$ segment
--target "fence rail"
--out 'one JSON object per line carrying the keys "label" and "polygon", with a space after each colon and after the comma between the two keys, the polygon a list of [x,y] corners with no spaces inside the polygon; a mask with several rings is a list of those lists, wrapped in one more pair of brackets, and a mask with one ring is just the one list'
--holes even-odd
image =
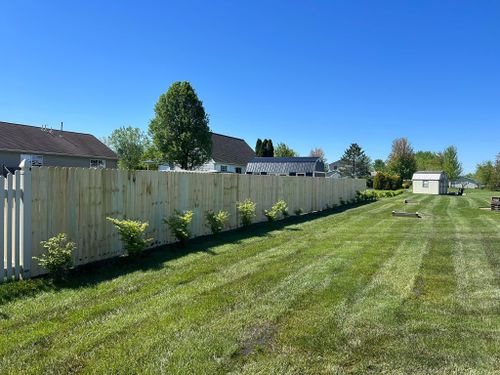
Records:
{"label": "fence rail", "polygon": [[226,210],[231,214],[226,230],[238,227],[239,218],[235,204],[248,198],[257,203],[257,222],[266,220],[263,211],[282,198],[287,202],[290,212],[300,209],[305,213],[322,210],[329,206],[353,199],[357,190],[364,190],[366,182],[361,179],[337,179],[302,177],[257,176],[251,175],[144,171],[125,171],[105,169],[37,167],[29,171],[24,169],[0,181],[0,203],[0,212],[4,212],[3,221],[3,241],[4,257],[0,257],[3,265],[7,265],[5,277],[35,275],[45,272],[35,261],[30,264],[30,259],[41,254],[40,242],[64,231],[77,245],[73,264],[78,265],[121,255],[122,247],[115,229],[106,217],[125,218],[149,222],[147,236],[154,238],[153,247],[176,241],[162,220],[178,210],[192,210],[194,215],[191,227],[193,236],[209,234],[205,218],[206,210]]}

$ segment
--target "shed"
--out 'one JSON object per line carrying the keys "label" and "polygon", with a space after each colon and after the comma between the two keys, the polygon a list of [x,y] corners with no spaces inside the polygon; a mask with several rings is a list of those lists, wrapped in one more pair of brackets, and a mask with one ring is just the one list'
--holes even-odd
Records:
{"label": "shed", "polygon": [[443,195],[447,194],[448,188],[448,178],[447,174],[443,171],[417,171],[413,176],[412,181],[413,189],[413,193],[428,194],[439,195],[443,194]]}
{"label": "shed", "polygon": [[319,157],[255,157],[247,164],[247,174],[270,175],[293,176],[325,177],[325,169],[324,164]]}

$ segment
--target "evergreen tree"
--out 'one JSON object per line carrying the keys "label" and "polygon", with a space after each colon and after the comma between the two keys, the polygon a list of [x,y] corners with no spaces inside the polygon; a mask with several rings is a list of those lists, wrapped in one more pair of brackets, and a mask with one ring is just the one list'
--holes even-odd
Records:
{"label": "evergreen tree", "polygon": [[345,151],[343,156],[341,160],[343,165],[339,169],[342,176],[357,178],[369,176],[370,172],[370,168],[371,162],[370,158],[366,155],[362,148],[356,143],[352,143]]}
{"label": "evergreen tree", "polygon": [[256,156],[258,157],[262,157],[263,151],[263,143],[261,139],[259,137],[256,142],[255,151]]}

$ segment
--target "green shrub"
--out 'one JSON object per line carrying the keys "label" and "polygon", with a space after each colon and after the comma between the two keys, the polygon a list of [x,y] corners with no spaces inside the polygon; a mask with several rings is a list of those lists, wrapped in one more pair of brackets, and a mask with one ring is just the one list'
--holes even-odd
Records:
{"label": "green shrub", "polygon": [[269,221],[274,221],[278,219],[279,219],[280,215],[284,218],[288,217],[289,215],[288,211],[288,207],[285,201],[284,200],[280,200],[274,204],[271,209],[272,210],[264,210],[264,214]]}
{"label": "green shrub", "polygon": [[341,206],[346,204],[346,200],[345,202],[344,200],[341,196],[339,199],[339,203]]}
{"label": "green shrub", "polygon": [[239,213],[242,226],[246,227],[247,226],[251,224],[256,215],[255,213],[256,211],[256,204],[249,199],[246,199],[245,201],[237,203],[237,209]]}
{"label": "green shrub", "polygon": [[56,278],[62,278],[72,266],[73,262],[72,254],[75,250],[76,246],[74,242],[70,241],[67,235],[62,232],[54,237],[50,238],[46,241],[41,241],[40,245],[47,251],[39,257],[32,257],[37,260],[40,266],[44,268],[52,275]]}
{"label": "green shrub", "polygon": [[373,188],[377,190],[394,190],[401,189],[402,185],[402,180],[400,176],[382,172],[377,172],[374,178],[373,184]]}
{"label": "green shrub", "polygon": [[220,232],[224,229],[225,224],[229,218],[230,214],[226,211],[222,211],[221,209],[218,213],[216,213],[212,210],[208,210],[206,214],[207,223],[207,227],[209,227],[212,233],[216,234]]}
{"label": "green shrub", "polygon": [[145,250],[152,240],[152,238],[146,239],[144,237],[145,231],[148,226],[148,222],[143,222],[131,220],[121,220],[110,217],[106,217],[115,227],[118,231],[121,240],[126,254],[130,256],[136,256],[140,254]]}
{"label": "green shrub", "polygon": [[180,212],[176,210],[174,215],[170,216],[168,219],[164,219],[164,222],[168,225],[169,229],[173,232],[175,236],[180,242],[185,243],[191,236],[191,232],[189,227],[193,217],[193,212],[188,210],[189,211]]}
{"label": "green shrub", "polygon": [[300,208],[299,208],[295,210],[294,213],[296,216],[300,216],[303,212],[304,211]]}

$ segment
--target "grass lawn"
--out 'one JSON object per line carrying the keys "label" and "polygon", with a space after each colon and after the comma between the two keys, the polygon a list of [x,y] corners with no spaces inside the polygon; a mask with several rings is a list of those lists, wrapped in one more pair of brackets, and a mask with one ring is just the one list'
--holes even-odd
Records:
{"label": "grass lawn", "polygon": [[[406,194],[357,207],[295,218],[280,223],[257,225],[245,232],[224,233],[219,239],[199,239],[192,242],[188,250],[163,249],[149,253],[137,261],[120,260],[87,268],[72,275],[68,282],[58,285],[39,279],[0,286],[0,373],[38,374],[61,373],[158,373],[173,374],[235,373],[256,374],[381,373],[493,373],[500,370],[500,214],[477,209],[488,205],[492,192],[468,192],[461,197]],[[423,219],[391,218],[391,210],[420,211]],[[418,204],[404,206],[404,198],[418,199]]]}

